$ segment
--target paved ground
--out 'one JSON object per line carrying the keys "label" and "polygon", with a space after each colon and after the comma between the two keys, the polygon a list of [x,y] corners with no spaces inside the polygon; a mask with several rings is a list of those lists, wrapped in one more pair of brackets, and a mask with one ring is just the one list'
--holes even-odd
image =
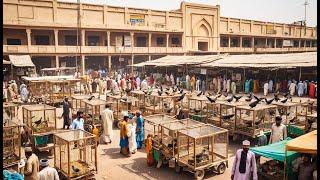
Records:
{"label": "paved ground", "polygon": [[[119,153],[119,129],[114,129],[115,136],[114,140],[111,144],[107,145],[99,145],[98,150],[98,172],[95,178],[100,180],[107,179],[123,180],[127,178],[135,180],[154,179],[165,179],[169,180],[178,179],[193,179],[193,174],[188,172],[176,173],[174,169],[167,167],[162,167],[158,169],[154,167],[148,167],[146,160],[146,153],[144,152],[144,148],[135,154],[130,157],[125,157]],[[241,148],[241,140],[235,141],[231,139],[229,141],[229,150],[228,152],[229,156],[228,167],[224,174],[217,175],[212,172],[206,172],[204,179],[208,179],[225,180],[230,178],[230,173],[233,162],[235,151],[239,148]],[[62,112],[62,108],[57,108],[57,117],[60,117]],[[58,123],[58,127],[62,127],[62,119],[59,119]],[[38,156],[42,157],[47,157],[48,153],[44,153]],[[21,107],[19,113],[20,120],[22,118]],[[50,165],[53,166],[53,159],[50,159]],[[102,96],[101,99],[105,99]]]}

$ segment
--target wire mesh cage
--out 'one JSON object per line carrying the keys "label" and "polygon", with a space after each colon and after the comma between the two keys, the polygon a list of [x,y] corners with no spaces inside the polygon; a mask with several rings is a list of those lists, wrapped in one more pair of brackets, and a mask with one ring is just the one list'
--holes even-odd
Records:
{"label": "wire mesh cage", "polygon": [[4,121],[4,122],[8,122],[6,121],[11,120],[15,118],[16,116],[17,118],[18,109],[18,105],[11,102],[4,102],[3,105],[3,109],[4,117],[3,115]]}
{"label": "wire mesh cage", "polygon": [[64,97],[69,97],[71,96],[71,92],[69,86],[69,82],[64,80],[58,80],[54,81],[48,81],[48,89],[50,100],[53,102],[59,102],[63,101]]}
{"label": "wire mesh cage", "polygon": [[237,102],[230,102],[232,103],[226,102],[218,102],[218,104],[220,107],[219,115],[220,119],[220,123],[219,127],[225,128],[226,129],[230,131],[228,132],[232,135],[234,131],[235,121],[235,112],[236,106],[239,106],[244,104],[244,102],[240,102],[241,101]]}
{"label": "wire mesh cage", "polygon": [[146,103],[145,101],[146,106],[146,110],[148,114],[152,114],[165,113],[169,115],[174,115],[176,104],[176,99],[182,95],[177,94],[171,95],[161,94],[160,96],[157,92],[153,92],[151,95],[146,97]]}
{"label": "wire mesh cage", "polygon": [[90,117],[87,117],[92,119],[87,119],[87,123],[91,124],[88,122],[91,121],[92,121],[93,124],[97,124],[101,123],[100,116],[102,112],[105,108],[105,105],[109,103],[105,101],[100,99],[98,99],[94,98],[90,100],[86,99],[82,100],[82,101],[84,104],[84,113]]}
{"label": "wire mesh cage", "polygon": [[89,99],[90,97],[90,95],[72,95],[71,98],[71,108],[74,114],[75,113],[79,110],[82,109],[86,108],[85,107],[84,101],[83,103],[82,100]]}
{"label": "wire mesh cage", "polygon": [[153,141],[158,144],[159,144],[160,132],[160,124],[168,123],[169,122],[176,121],[176,119],[170,116],[163,114],[157,114],[155,115],[145,116],[144,119],[145,120],[144,129],[146,135],[150,135],[149,134],[153,136]]}
{"label": "wire mesh cage", "polygon": [[160,124],[161,133],[160,134],[160,140],[163,150],[164,155],[170,157],[174,157],[176,153],[177,149],[177,134],[178,130],[179,130],[191,127],[195,127],[204,125],[204,123],[190,119],[183,119],[181,120],[171,121],[171,122]]}
{"label": "wire mesh cage", "polygon": [[275,122],[276,112],[277,106],[273,105],[259,104],[258,105],[252,108],[251,107],[247,105],[237,106],[235,110],[236,110],[235,128],[234,132],[240,134],[246,135],[255,138],[258,134],[259,136],[260,130],[261,130],[266,133],[267,132],[271,132],[271,127],[273,122],[274,123]]}
{"label": "wire mesh cage", "polygon": [[286,125],[290,123],[290,119],[292,121],[296,119],[297,117],[297,109],[300,103],[294,102],[288,102],[284,103],[280,102],[273,102],[272,104],[276,105],[278,110],[276,114],[282,117],[282,122]]}
{"label": "wire mesh cage", "polygon": [[30,96],[35,98],[39,97],[43,97],[42,96],[47,94],[48,89],[47,88],[47,81],[42,81],[38,80],[40,81],[28,81],[28,85],[30,92]]}
{"label": "wire mesh cage", "polygon": [[196,96],[192,96],[188,98],[188,105],[189,113],[189,117],[196,120],[204,121],[207,117],[207,108],[206,106],[209,101],[208,100],[205,96],[199,96],[201,97]]}
{"label": "wire mesh cage", "polygon": [[197,127],[193,127],[181,130],[178,131],[178,159],[177,157],[178,162],[183,164],[193,169],[191,170],[203,169],[216,163],[226,162],[228,158],[228,130],[222,128],[207,124],[204,125]]}
{"label": "wire mesh cage", "polygon": [[220,104],[216,103],[207,103],[207,114],[206,123],[211,124],[216,126],[221,127],[220,114]]}
{"label": "wire mesh cage", "polygon": [[18,164],[21,158],[21,130],[22,126],[17,124],[17,123],[10,121],[4,124],[3,125],[3,168],[8,168],[14,166]]}
{"label": "wire mesh cage", "polygon": [[132,105],[131,101],[127,99],[125,100],[121,98],[121,95],[113,95],[107,94],[106,99],[107,102],[110,103],[112,109],[114,114],[114,118],[119,120],[120,119],[122,118],[122,113],[124,112],[128,113],[134,110],[132,107]]}
{"label": "wire mesh cage", "polygon": [[82,130],[72,130],[65,132],[54,134],[54,167],[57,169],[65,176],[72,179],[75,178],[79,178],[91,176],[95,172],[97,172],[97,143],[94,135]]}
{"label": "wire mesh cage", "polygon": [[31,129],[31,133],[33,134],[37,134],[49,132],[57,129],[57,127],[56,108],[45,104],[38,104],[34,105],[27,105],[22,107],[23,115],[23,122],[27,127]]}

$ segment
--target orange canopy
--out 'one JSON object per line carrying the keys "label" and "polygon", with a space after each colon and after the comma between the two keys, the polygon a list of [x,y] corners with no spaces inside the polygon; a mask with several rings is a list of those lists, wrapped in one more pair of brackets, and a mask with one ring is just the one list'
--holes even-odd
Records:
{"label": "orange canopy", "polygon": [[306,134],[296,138],[290,141],[286,144],[286,150],[289,151],[294,151],[302,153],[315,154],[317,154],[317,130],[315,130]]}

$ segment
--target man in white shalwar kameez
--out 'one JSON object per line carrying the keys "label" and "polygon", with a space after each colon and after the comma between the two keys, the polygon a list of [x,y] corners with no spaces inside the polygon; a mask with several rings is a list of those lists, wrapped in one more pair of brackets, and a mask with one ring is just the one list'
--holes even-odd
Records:
{"label": "man in white shalwar kameez", "polygon": [[249,150],[250,144],[251,143],[247,140],[243,141],[243,149],[241,149],[237,150],[232,168],[231,173],[231,179],[234,180],[250,180],[252,175],[253,175],[253,180],[258,180],[256,163],[255,156],[255,154],[251,151]]}
{"label": "man in white shalwar kameez", "polygon": [[107,108],[102,112],[102,116],[103,126],[103,136],[102,140],[106,143],[111,143],[113,138],[113,123],[114,119],[113,116],[113,112],[114,111],[110,110],[110,106],[108,103],[105,107]]}
{"label": "man in white shalwar kameez", "polygon": [[172,73],[170,76],[170,77],[172,85],[173,87],[175,84],[174,77]]}
{"label": "man in white shalwar kameez", "polygon": [[296,84],[292,82],[289,86],[290,95],[293,96],[295,93],[296,88]]}
{"label": "man in white shalwar kameez", "polygon": [[129,151],[131,154],[135,154],[136,150],[137,150],[136,133],[136,126],[134,121],[132,120],[131,120],[127,123],[127,127],[128,131],[127,133],[129,145]]}
{"label": "man in white shalwar kameez", "polygon": [[264,96],[267,96],[268,95],[269,85],[267,81],[266,81],[263,87],[264,91]]}

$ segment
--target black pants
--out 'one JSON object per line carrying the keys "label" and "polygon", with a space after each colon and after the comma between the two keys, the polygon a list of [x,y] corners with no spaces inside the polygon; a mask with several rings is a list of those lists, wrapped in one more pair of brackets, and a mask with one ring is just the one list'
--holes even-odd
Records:
{"label": "black pants", "polygon": [[64,130],[65,126],[67,126],[67,130],[68,128],[69,130],[70,122],[69,116],[63,116],[64,122],[63,128]]}

